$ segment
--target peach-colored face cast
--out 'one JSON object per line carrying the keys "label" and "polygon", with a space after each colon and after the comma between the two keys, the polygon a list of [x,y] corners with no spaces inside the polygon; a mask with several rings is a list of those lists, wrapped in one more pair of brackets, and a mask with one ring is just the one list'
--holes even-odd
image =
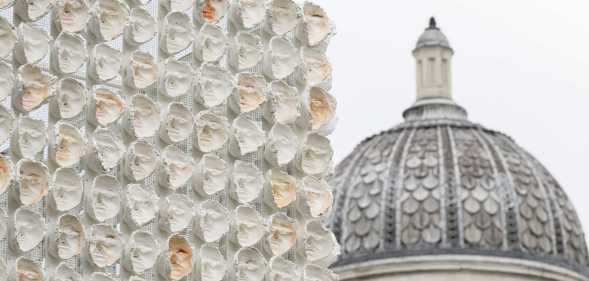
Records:
{"label": "peach-colored face cast", "polygon": [[313,130],[318,130],[327,125],[333,120],[335,113],[335,100],[326,91],[322,89],[317,87],[313,87],[309,92],[308,109],[312,118],[311,122]]}
{"label": "peach-colored face cast", "polygon": [[272,256],[280,256],[285,253],[295,245],[297,237],[295,228],[295,224],[294,220],[281,213],[272,216],[270,222],[270,234],[268,237],[268,241]]}
{"label": "peach-colored face cast", "polygon": [[18,199],[22,205],[29,206],[38,202],[49,192],[49,172],[46,166],[40,162],[25,159],[21,159],[17,164],[18,197]]}
{"label": "peach-colored face cast", "polygon": [[331,77],[332,68],[330,63],[325,53],[317,50],[308,48],[304,48],[302,53],[303,65],[304,76],[306,81],[304,81],[310,85],[316,85],[327,80]]}
{"label": "peach-colored face cast", "polygon": [[95,100],[95,108],[94,113],[96,122],[98,125],[106,127],[119,119],[124,112],[125,104],[121,97],[109,90],[104,88],[100,88],[95,90],[94,98]]}
{"label": "peach-colored face cast", "polygon": [[53,145],[53,158],[56,164],[61,167],[72,167],[80,161],[85,152],[85,141],[79,130],[73,126],[67,123],[58,123],[55,134],[55,142]]}
{"label": "peach-colored face cast", "polygon": [[284,172],[277,170],[271,170],[267,172],[266,176],[268,184],[268,189],[270,189],[270,197],[271,205],[275,206],[278,208],[283,208],[289,205],[297,199],[296,190],[296,179],[289,175]]}
{"label": "peach-colored face cast", "polygon": [[260,105],[266,101],[266,97],[267,87],[265,78],[261,75],[245,74],[239,74],[237,78],[237,91],[234,97],[232,105],[234,111],[238,113],[247,113],[256,110]]}
{"label": "peach-colored face cast", "polygon": [[186,240],[182,236],[175,235],[170,238],[168,242],[168,262],[171,269],[169,278],[170,276],[172,280],[178,280],[186,276],[192,272],[192,262],[193,256],[192,249]]}
{"label": "peach-colored face cast", "polygon": [[228,10],[229,6],[229,1],[225,0],[197,0],[197,8],[195,12],[196,14],[198,11],[197,19],[202,22],[215,23],[225,16]]}
{"label": "peach-colored face cast", "polygon": [[157,65],[153,56],[148,53],[137,51],[132,54],[130,62],[124,72],[124,80],[127,85],[133,88],[140,89],[144,89],[154,84],[157,79]]}
{"label": "peach-colored face cast", "polygon": [[14,276],[14,280],[23,281],[43,281],[44,277],[43,270],[40,265],[29,259],[24,257],[20,257],[22,258],[17,259],[14,272],[13,271]]}
{"label": "peach-colored face cast", "polygon": [[306,40],[309,46],[315,46],[321,42],[328,37],[331,32],[331,28],[330,21],[327,15],[323,9],[319,6],[309,2],[304,4],[303,11],[304,31],[306,34]]}
{"label": "peach-colored face cast", "polygon": [[2,155],[0,155],[0,194],[3,194],[8,188],[12,182],[13,178],[13,168],[12,163],[6,156]]}
{"label": "peach-colored face cast", "polygon": [[29,112],[37,108],[47,101],[47,100],[51,95],[51,88],[56,78],[47,73],[42,71],[39,67],[33,65],[27,64],[20,67],[18,71],[18,79],[21,86],[21,93],[16,96],[15,104],[18,109],[25,112]]}
{"label": "peach-colored face cast", "polygon": [[82,0],[61,0],[56,2],[55,8],[57,12],[55,15],[56,26],[60,29],[64,31],[73,33],[81,31],[85,28],[88,21],[90,17],[89,7],[86,1]]}

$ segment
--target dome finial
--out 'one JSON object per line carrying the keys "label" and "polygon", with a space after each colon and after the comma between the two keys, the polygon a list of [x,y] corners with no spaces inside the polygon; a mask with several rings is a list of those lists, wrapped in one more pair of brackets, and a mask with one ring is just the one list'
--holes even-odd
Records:
{"label": "dome finial", "polygon": [[437,24],[435,17],[431,16],[429,21],[429,25],[428,29],[438,29]]}

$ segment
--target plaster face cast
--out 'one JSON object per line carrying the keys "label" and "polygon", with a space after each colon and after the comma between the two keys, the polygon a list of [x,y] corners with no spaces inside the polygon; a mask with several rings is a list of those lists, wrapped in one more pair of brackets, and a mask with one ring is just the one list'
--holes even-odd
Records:
{"label": "plaster face cast", "polygon": [[196,8],[194,11],[194,17],[197,22],[202,23],[215,23],[225,16],[228,11],[230,4],[228,0],[196,0]]}
{"label": "plaster face cast", "polygon": [[[5,100],[9,96],[11,95],[14,88],[16,84],[16,78],[13,72],[12,66],[5,62],[0,61],[0,102]],[[0,44],[2,43],[0,40]]]}
{"label": "plaster face cast", "polygon": [[0,105],[0,145],[4,144],[11,136],[13,131],[15,127],[15,119],[11,112],[6,109],[6,108]]}
{"label": "plaster face cast", "polygon": [[233,111],[237,113],[245,113],[253,111],[260,107],[266,100],[267,86],[265,78],[263,76],[249,73],[241,73],[237,75],[237,87],[231,99],[230,105]]}
{"label": "plaster face cast", "polygon": [[[14,176],[13,173],[14,173],[12,165],[13,165],[11,161],[6,156],[2,155],[0,155],[0,195],[4,193],[10,186],[12,182]],[[0,237],[2,237],[1,234]]]}
{"label": "plaster face cast", "polygon": [[232,21],[236,24],[241,28],[245,29],[249,29],[253,28],[262,23],[266,15],[265,0],[237,0],[232,7]]}
{"label": "plaster face cast", "polygon": [[269,10],[267,14],[267,18],[268,28],[272,33],[276,35],[281,36],[287,33],[292,30],[297,26],[300,16],[301,11],[298,5],[292,0],[273,0],[270,4]]}
{"label": "plaster face cast", "polygon": [[223,256],[217,247],[211,244],[204,244],[200,249],[200,254],[198,255],[199,261],[195,263],[196,267],[195,273],[199,276],[202,281],[221,281],[225,275],[227,269],[226,262]]}
{"label": "plaster face cast", "polygon": [[0,20],[0,58],[5,58],[12,53],[14,48],[17,43],[17,34],[16,30],[13,25],[3,17]]}
{"label": "plaster face cast", "polygon": [[54,274],[50,280],[53,281],[82,281],[82,276],[69,266],[68,267],[67,262],[64,261],[59,264],[55,270]]}
{"label": "plaster face cast", "polygon": [[237,243],[242,247],[249,247],[254,245],[263,238],[266,233],[265,227],[263,223],[262,219],[259,213],[252,207],[245,205],[240,205],[235,209],[234,226],[234,230],[236,233]]}
{"label": "plaster face cast", "polygon": [[129,24],[125,28],[124,33],[125,41],[129,43],[134,46],[143,44],[151,40],[155,36],[157,29],[157,22],[150,14],[147,10],[141,7],[136,7],[131,10],[131,14]]}
{"label": "plaster face cast", "polygon": [[296,190],[296,179],[284,172],[279,170],[269,170],[266,174],[265,196],[265,200],[268,204],[270,206],[276,209],[280,209],[285,207],[295,201],[297,197]]}
{"label": "plaster face cast", "polygon": [[88,253],[91,260],[98,268],[103,268],[112,265],[120,259],[123,248],[123,242],[119,234],[112,226],[105,224],[96,224],[92,226],[92,232],[90,237]]}
{"label": "plaster face cast", "polygon": [[31,260],[25,257],[19,257],[15,262],[15,266],[11,271],[9,277],[8,275],[8,280],[29,281],[44,281],[45,277],[44,276],[42,267],[38,264]]}
{"label": "plaster face cast", "polygon": [[191,8],[193,3],[193,1],[187,0],[162,0],[161,2],[160,0],[160,5],[164,7],[168,12],[180,12],[185,11]]}
{"label": "plaster face cast", "polygon": [[46,233],[46,226],[43,217],[38,213],[32,210],[24,208],[18,208],[14,214],[13,226],[11,229],[11,245],[13,249],[20,253],[28,252],[37,246],[43,239]]}
{"label": "plaster face cast", "polygon": [[267,274],[268,278],[268,281],[296,281],[300,280],[300,275],[298,272],[297,267],[294,263],[279,256],[273,256],[269,261],[269,270]]}
{"label": "plaster face cast", "polygon": [[127,118],[125,118],[125,128],[128,133],[136,138],[146,138],[154,136],[159,127],[160,117],[160,110],[157,104],[146,95],[136,94],[131,99],[130,107],[127,112]]}
{"label": "plaster face cast", "polygon": [[93,92],[89,113],[90,115],[88,119],[93,125],[99,126],[106,127],[115,122],[120,118],[123,113],[125,109],[125,103],[121,97],[117,94],[110,90],[106,88],[96,88]]}
{"label": "plaster face cast", "polygon": [[147,270],[151,269],[155,265],[158,254],[158,243],[156,238],[151,233],[144,231],[136,231],[132,233],[130,238],[124,251],[123,264],[130,272],[137,274],[141,274]]}
{"label": "plaster face cast", "polygon": [[264,57],[264,71],[267,76],[275,80],[280,80],[285,78],[294,72],[299,63],[299,58],[296,49],[291,42],[284,38],[280,37],[273,37],[270,41],[269,47],[266,51]]}
{"label": "plaster face cast", "polygon": [[232,188],[231,193],[236,200],[240,203],[249,203],[258,197],[263,188],[264,178],[261,171],[254,164],[238,160],[235,161],[232,176]]}
{"label": "plaster face cast", "polygon": [[185,140],[189,137],[192,132],[193,124],[193,117],[191,111],[187,107],[182,104],[178,102],[173,102],[168,105],[166,114],[163,121],[160,126],[160,138],[169,144],[177,143]]}
{"label": "plaster face cast", "polygon": [[136,89],[144,89],[154,84],[157,79],[157,65],[154,58],[151,54],[144,52],[138,51],[134,51],[131,56],[130,61],[126,67],[123,75],[123,79],[126,85]]}
{"label": "plaster face cast", "polygon": [[195,168],[193,178],[193,190],[204,197],[212,195],[224,189],[227,184],[229,176],[229,171],[227,163],[224,160],[213,154],[205,154]]}
{"label": "plaster face cast", "polygon": [[159,160],[159,156],[156,151],[154,147],[150,144],[146,142],[142,141],[136,141],[130,145],[125,157],[125,173],[128,178],[133,181],[140,181],[151,175],[154,171],[158,164]]}
{"label": "plaster face cast", "polygon": [[82,36],[78,34],[66,32],[62,32],[55,40],[52,49],[52,56],[55,58],[52,62],[53,68],[57,70],[62,74],[70,74],[79,70],[87,59],[86,42]]}
{"label": "plaster face cast", "polygon": [[192,24],[189,16],[182,12],[170,12],[164,19],[162,30],[160,34],[160,48],[168,54],[175,54],[187,48],[191,43],[193,39],[192,28]]}
{"label": "plaster face cast", "polygon": [[179,235],[173,235],[168,240],[168,249],[159,255],[158,262],[159,272],[161,276],[167,280],[178,280],[188,275],[192,272],[192,264],[193,254],[191,246],[183,236]]}
{"label": "plaster face cast", "polygon": [[212,64],[204,64],[200,70],[200,75],[198,83],[197,92],[201,104],[208,108],[217,106],[223,103],[232,92],[234,87],[233,76],[225,69]]}
{"label": "plaster face cast", "polygon": [[59,168],[53,173],[52,184],[53,182],[51,194],[54,206],[57,211],[62,212],[69,211],[80,204],[83,194],[83,184],[80,176],[75,169],[69,168]]}
{"label": "plaster face cast", "polygon": [[284,254],[289,250],[296,244],[297,236],[295,226],[295,221],[291,218],[282,213],[276,213],[270,217],[269,231],[270,233],[267,238],[267,242],[269,246],[270,253],[274,256],[280,256]]}
{"label": "plaster face cast", "polygon": [[329,81],[331,78],[332,68],[330,63],[325,53],[316,49],[305,47],[301,50],[302,62],[300,70],[300,78],[299,84],[304,85],[309,85],[313,86],[321,84],[329,84],[326,86],[330,86]]}
{"label": "plaster face cast", "polygon": [[37,161],[25,159],[20,159],[17,164],[17,181],[18,185],[15,191],[16,198],[19,203],[24,206],[30,206],[40,201],[48,193],[49,189],[50,174],[47,167],[42,163]]}
{"label": "plaster face cast", "polygon": [[0,10],[3,10],[9,8],[13,6],[15,1],[13,0],[7,0],[0,2]]}
{"label": "plaster face cast", "polygon": [[236,277],[238,281],[259,281],[263,280],[266,270],[266,263],[265,259],[261,253],[255,248],[248,247],[246,248],[242,248],[235,253],[234,260],[234,268],[236,272]]}
{"label": "plaster face cast", "polygon": [[57,83],[56,96],[50,101],[50,113],[55,117],[59,119],[70,119],[75,117],[84,111],[87,93],[85,86],[77,80],[70,78],[62,78]]}
{"label": "plaster face cast", "polygon": [[252,33],[243,31],[239,31],[234,38],[229,50],[229,62],[232,67],[238,71],[242,71],[254,67],[262,60],[264,51],[263,50],[263,45],[260,37]]}
{"label": "plaster face cast", "polygon": [[118,74],[121,67],[121,52],[105,44],[98,44],[93,48],[92,55],[90,62],[89,75],[95,80],[99,82],[106,82],[115,78]]}
{"label": "plaster face cast", "polygon": [[115,177],[103,174],[94,178],[91,191],[86,196],[86,209],[92,218],[99,222],[103,222],[114,217],[119,213],[121,200],[120,195],[121,185]]}
{"label": "plaster face cast", "polygon": [[62,260],[65,260],[73,257],[79,255],[84,244],[84,239],[85,235],[83,226],[77,217],[69,214],[66,214],[59,217],[56,227],[50,238],[50,252],[53,256]]}
{"label": "plaster face cast", "polygon": [[323,9],[319,6],[309,2],[305,2],[303,9],[303,23],[300,30],[298,35],[301,41],[306,43],[309,46],[316,46],[320,43],[324,41],[332,32],[332,27],[329,18]]}
{"label": "plaster face cast", "polygon": [[317,134],[309,134],[307,137],[297,156],[297,162],[298,169],[308,175],[318,175],[327,172],[333,156],[333,150],[329,141],[327,138]]}
{"label": "plaster face cast", "polygon": [[121,138],[116,135],[113,131],[105,128],[99,128],[91,135],[91,149],[88,157],[87,166],[96,173],[104,173],[118,166],[119,163],[125,153],[125,147]]}
{"label": "plaster face cast", "polygon": [[29,64],[26,64],[19,67],[17,75],[18,83],[18,87],[16,95],[13,98],[13,104],[17,110],[25,113],[33,110],[39,107],[47,101],[47,100],[52,94],[51,90],[56,79],[55,77],[43,71],[37,66]]}
{"label": "plaster face cast", "polygon": [[304,255],[309,262],[325,266],[328,266],[335,261],[340,251],[339,245],[333,233],[324,227],[319,220],[314,220],[307,223],[305,227],[305,233],[306,231],[304,246]]}
{"label": "plaster face cast", "polygon": [[193,233],[203,241],[207,243],[218,241],[229,229],[229,218],[228,220],[229,212],[225,207],[216,201],[208,200],[197,206],[194,218],[193,229]]}
{"label": "plaster face cast", "polygon": [[295,157],[298,147],[297,135],[287,126],[276,122],[270,131],[267,143],[265,147],[265,159],[275,167],[283,167],[289,164]]}
{"label": "plaster face cast", "polygon": [[31,22],[36,21],[48,13],[51,9],[53,3],[48,0],[26,0],[24,1],[16,1],[14,8],[15,13],[24,21]]}
{"label": "plaster face cast", "polygon": [[309,124],[312,130],[322,135],[329,135],[333,130],[337,121],[335,115],[337,104],[335,98],[321,88],[317,87],[312,87],[307,94],[303,96],[303,100],[305,112],[302,122],[304,125]]}
{"label": "plaster face cast", "polygon": [[193,214],[193,205],[192,200],[185,195],[175,193],[167,197],[166,198],[159,214],[159,225],[160,229],[168,233],[176,233],[185,229],[191,222]]}
{"label": "plaster face cast", "polygon": [[51,39],[47,32],[39,27],[35,27],[26,23],[21,23],[18,27],[17,31],[18,37],[18,42],[14,54],[16,61],[21,64],[34,64],[40,61],[45,57],[49,50],[49,44]]}
{"label": "plaster face cast", "polygon": [[330,186],[325,180],[321,180],[314,177],[306,177],[302,179],[301,188],[299,188],[298,205],[299,210],[305,215],[314,218],[318,218],[326,214],[331,209],[333,202],[333,195]]}
{"label": "plaster face cast", "polygon": [[51,152],[51,157],[56,164],[61,167],[72,167],[78,164],[85,153],[85,144],[86,142],[83,136],[77,128],[65,122],[58,122],[55,129],[53,142],[50,150]]}
{"label": "plaster face cast", "polygon": [[222,29],[218,26],[213,24],[205,23],[201,28],[194,42],[193,49],[193,57],[198,61],[207,63],[208,62],[214,62],[218,61],[222,58],[226,51],[227,45],[227,38]]}
{"label": "plaster face cast", "polygon": [[222,148],[229,139],[229,125],[226,116],[215,114],[212,110],[200,111],[196,116],[195,121],[196,140],[195,145],[201,152],[206,153],[216,151]]}
{"label": "plaster face cast", "polygon": [[89,280],[92,281],[116,281],[116,280],[105,273],[99,272],[95,272],[91,274]]}
{"label": "plaster face cast", "polygon": [[193,174],[193,169],[192,158],[182,151],[171,144],[163,150],[162,157],[162,165],[161,165],[158,179],[160,185],[171,190],[176,190],[186,184]]}
{"label": "plaster face cast", "polygon": [[165,63],[165,65],[159,79],[160,79],[160,89],[162,93],[171,98],[175,98],[186,95],[191,89],[193,85],[194,72],[189,64],[185,62],[181,62],[173,59],[168,59]]}
{"label": "plaster face cast", "polygon": [[47,137],[45,133],[46,127],[43,121],[24,116],[19,119],[18,118],[16,132],[12,135],[11,144],[11,148],[15,154],[23,158],[34,159],[38,154],[42,152],[47,142]]}
{"label": "plaster face cast", "polygon": [[338,276],[330,270],[326,268],[311,264],[307,264],[304,268],[303,273],[303,281],[318,281],[316,280],[325,281],[334,281],[338,280]]}
{"label": "plaster face cast", "polygon": [[91,12],[91,16],[89,24],[89,29],[96,37],[99,41],[109,41],[115,39],[123,33],[124,29],[128,22],[129,18],[129,8],[123,2],[116,0],[99,0],[94,3]]}
{"label": "plaster face cast", "polygon": [[124,209],[124,218],[128,225],[134,228],[139,228],[151,222],[155,217],[158,211],[158,196],[153,192],[148,191],[138,184],[131,184],[127,186],[125,197],[126,199]]}
{"label": "plaster face cast", "polygon": [[265,119],[270,122],[274,122],[286,125],[292,124],[297,120],[300,115],[300,101],[297,89],[288,85],[288,84],[282,81],[276,81],[271,83],[270,88],[271,93],[269,101],[266,103],[264,115]]}
{"label": "plaster face cast", "polygon": [[265,141],[265,134],[258,124],[251,120],[247,118],[242,116],[235,119],[232,125],[233,137],[231,140],[232,144],[230,148],[230,151],[233,156],[238,157],[257,151],[259,147],[263,145]]}
{"label": "plaster face cast", "polygon": [[59,31],[63,31],[75,33],[84,30],[88,21],[90,17],[90,9],[88,3],[84,0],[60,0],[55,2],[55,7],[53,16],[55,25]]}

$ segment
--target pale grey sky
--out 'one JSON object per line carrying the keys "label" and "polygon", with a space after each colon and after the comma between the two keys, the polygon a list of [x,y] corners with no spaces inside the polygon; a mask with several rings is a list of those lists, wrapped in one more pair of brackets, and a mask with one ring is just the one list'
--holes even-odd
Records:
{"label": "pale grey sky", "polygon": [[511,0],[478,1],[468,0],[366,0],[358,1],[336,0],[314,0],[325,8],[336,23],[338,33],[330,45],[329,54],[334,66],[334,86],[332,92],[338,99],[339,124],[332,138],[338,162],[364,138],[402,122],[401,112],[415,99],[414,64],[411,52],[419,35],[427,25],[428,18],[433,15],[437,18],[438,25],[448,37],[455,51],[453,63],[453,98],[467,109],[471,120],[509,135],[539,159],[556,177],[572,199],[584,224],[585,230],[589,230],[589,113],[589,1]]}

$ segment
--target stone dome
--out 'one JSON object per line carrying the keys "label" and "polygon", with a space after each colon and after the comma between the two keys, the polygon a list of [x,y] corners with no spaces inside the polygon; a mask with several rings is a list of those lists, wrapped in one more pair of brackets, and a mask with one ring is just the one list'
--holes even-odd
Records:
{"label": "stone dome", "polygon": [[419,48],[431,46],[439,46],[451,49],[449,42],[446,36],[441,31],[437,26],[435,19],[431,17],[429,25],[421,35],[418,40],[416,44],[416,49]]}

